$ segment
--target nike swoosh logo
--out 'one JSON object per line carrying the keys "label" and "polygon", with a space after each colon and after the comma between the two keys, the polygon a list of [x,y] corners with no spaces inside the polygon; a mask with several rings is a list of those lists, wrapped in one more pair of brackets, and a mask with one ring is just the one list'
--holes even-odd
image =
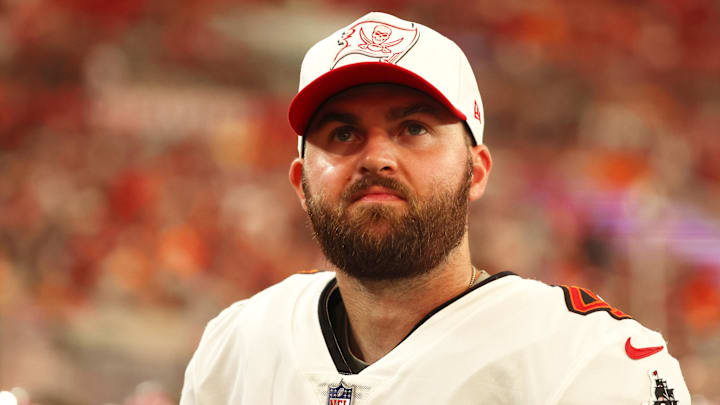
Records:
{"label": "nike swoosh logo", "polygon": [[625,344],[625,350],[627,355],[632,359],[637,360],[650,356],[659,352],[663,349],[663,346],[652,347],[638,348],[633,347],[630,341],[632,338],[628,338]]}

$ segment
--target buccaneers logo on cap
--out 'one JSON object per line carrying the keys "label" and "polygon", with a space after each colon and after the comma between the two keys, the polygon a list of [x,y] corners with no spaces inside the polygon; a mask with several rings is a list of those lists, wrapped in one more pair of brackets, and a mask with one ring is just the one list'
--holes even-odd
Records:
{"label": "buccaneers logo on cap", "polygon": [[396,63],[417,42],[419,35],[418,29],[412,23],[410,28],[404,28],[377,21],[364,21],[351,26],[341,34],[342,38],[337,43],[341,46],[333,61],[332,69],[336,66],[340,60],[351,54],[360,54],[377,60],[381,62]]}

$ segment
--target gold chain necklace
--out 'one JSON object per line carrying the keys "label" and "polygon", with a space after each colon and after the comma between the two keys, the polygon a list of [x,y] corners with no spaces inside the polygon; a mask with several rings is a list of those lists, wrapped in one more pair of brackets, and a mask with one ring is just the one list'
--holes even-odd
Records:
{"label": "gold chain necklace", "polygon": [[476,280],[477,272],[476,268],[473,265],[471,268],[471,276],[470,281],[467,288],[471,288],[474,284]]}

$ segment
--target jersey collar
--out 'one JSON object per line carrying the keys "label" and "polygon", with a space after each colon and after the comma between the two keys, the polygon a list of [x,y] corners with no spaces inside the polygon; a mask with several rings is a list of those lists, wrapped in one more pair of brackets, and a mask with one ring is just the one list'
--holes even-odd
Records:
{"label": "jersey collar", "polygon": [[[341,295],[336,278],[332,278],[327,284],[320,295],[318,309],[320,327],[328,350],[339,374],[358,374],[365,368],[350,359],[351,354],[349,349],[339,337],[338,328],[344,327],[344,324],[338,324],[338,316],[334,315],[341,311],[345,311]],[[491,282],[506,276],[516,274],[509,271],[505,271],[493,275],[479,282],[475,285],[433,309],[419,321],[399,344],[405,340],[426,321],[439,312],[464,296]]]}

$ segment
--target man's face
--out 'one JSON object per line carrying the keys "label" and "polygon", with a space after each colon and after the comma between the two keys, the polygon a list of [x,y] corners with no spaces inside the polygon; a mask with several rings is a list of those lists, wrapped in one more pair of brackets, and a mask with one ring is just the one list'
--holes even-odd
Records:
{"label": "man's face", "polygon": [[384,280],[405,278],[425,273],[436,267],[463,240],[466,230],[468,200],[476,198],[470,189],[474,187],[475,160],[462,122],[432,98],[418,91],[395,85],[367,85],[349,89],[330,99],[318,109],[306,135],[306,155],[303,161],[297,160],[291,168],[291,178],[308,212],[315,235],[328,259],[340,269],[360,279]]}

